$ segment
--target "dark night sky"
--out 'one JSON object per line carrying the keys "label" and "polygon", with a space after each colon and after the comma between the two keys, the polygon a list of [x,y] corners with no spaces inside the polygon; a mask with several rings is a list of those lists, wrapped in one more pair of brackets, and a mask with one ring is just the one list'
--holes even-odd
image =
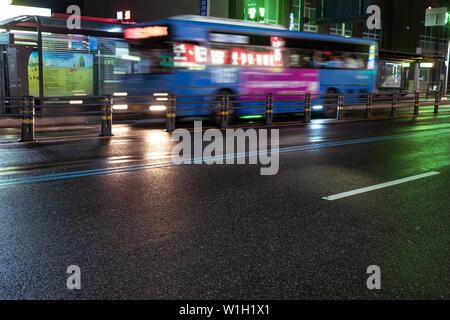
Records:
{"label": "dark night sky", "polygon": [[116,18],[116,12],[120,10],[132,10],[133,21],[143,21],[157,19],[164,17],[182,14],[198,14],[198,0],[112,0],[13,0],[13,4],[20,5],[47,7],[52,8],[53,12],[58,13],[65,13],[68,6],[75,4],[80,6],[82,10],[82,14],[90,16],[110,18]]}
{"label": "dark night sky", "polygon": [[115,18],[116,14],[116,11],[130,9],[132,12],[133,21],[142,21],[158,19],[164,17],[182,14],[198,14],[198,0],[144,0],[130,0],[126,1],[122,0],[98,0],[94,1],[85,1],[85,12],[87,15],[104,17]]}
{"label": "dark night sky", "polygon": [[[160,19],[165,17],[186,14],[198,14],[199,0],[108,0],[13,0],[13,4],[20,5],[47,7],[51,8],[54,13],[65,13],[68,6],[74,4],[81,6],[83,15],[89,16],[109,18],[116,18],[116,12],[122,10],[132,10],[132,21],[146,21]],[[212,1],[211,15],[228,17],[228,0]]]}

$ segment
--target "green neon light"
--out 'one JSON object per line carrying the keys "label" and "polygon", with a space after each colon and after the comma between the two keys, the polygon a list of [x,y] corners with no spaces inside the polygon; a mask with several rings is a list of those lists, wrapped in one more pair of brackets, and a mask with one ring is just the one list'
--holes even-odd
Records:
{"label": "green neon light", "polygon": [[249,18],[251,19],[255,19],[256,15],[256,8],[249,8],[248,10]]}
{"label": "green neon light", "polygon": [[264,18],[265,12],[265,8],[259,8],[259,12],[261,17]]}
{"label": "green neon light", "polygon": [[302,22],[303,18],[302,5],[302,0],[299,0],[299,4],[298,21],[298,31],[303,31],[301,27]]}
{"label": "green neon light", "polygon": [[250,115],[248,116],[244,116],[238,117],[241,119],[259,119],[265,117],[262,115]]}

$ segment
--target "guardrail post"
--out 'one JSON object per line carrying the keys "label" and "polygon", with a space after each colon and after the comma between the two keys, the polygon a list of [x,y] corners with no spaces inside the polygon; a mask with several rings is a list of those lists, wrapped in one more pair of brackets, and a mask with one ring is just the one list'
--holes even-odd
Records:
{"label": "guardrail post", "polygon": [[34,98],[29,96],[22,98],[21,115],[21,139],[17,140],[20,142],[28,142],[35,141],[35,128],[34,123],[35,115]]}
{"label": "guardrail post", "polygon": [[439,111],[439,107],[441,98],[441,95],[439,91],[436,91],[435,96],[434,113],[436,115],[437,115]]}
{"label": "guardrail post", "polygon": [[229,100],[229,96],[227,95],[223,95],[222,97],[222,101],[220,117],[220,128],[223,129],[227,128],[228,126],[228,118]]}
{"label": "guardrail post", "polygon": [[344,96],[342,93],[338,95],[337,108],[337,114],[336,118],[337,120],[341,120],[343,119],[344,103]]}
{"label": "guardrail post", "polygon": [[368,93],[366,108],[365,114],[365,118],[370,118],[372,115],[372,110],[373,98],[372,93]]}
{"label": "guardrail post", "polygon": [[272,124],[273,122],[273,95],[271,94],[267,94],[266,97],[266,108],[265,112],[266,112],[265,124],[268,125]]}
{"label": "guardrail post", "polygon": [[176,107],[176,95],[174,94],[169,94],[168,99],[168,106],[166,109],[166,130],[167,132],[171,132],[175,130],[176,124],[175,125],[176,117],[176,111],[175,113]]}
{"label": "guardrail post", "polygon": [[420,95],[421,94],[417,91],[415,92],[414,107],[414,116],[418,116],[419,114]]}
{"label": "guardrail post", "polygon": [[397,93],[394,93],[393,96],[391,112],[391,117],[395,117],[397,114]]}
{"label": "guardrail post", "polygon": [[311,122],[311,94],[309,93],[308,92],[305,96],[305,123],[307,123]]}
{"label": "guardrail post", "polygon": [[103,103],[101,121],[101,132],[100,136],[104,137],[109,136],[113,136],[112,131],[112,101],[111,96],[107,95],[109,96],[104,96]]}

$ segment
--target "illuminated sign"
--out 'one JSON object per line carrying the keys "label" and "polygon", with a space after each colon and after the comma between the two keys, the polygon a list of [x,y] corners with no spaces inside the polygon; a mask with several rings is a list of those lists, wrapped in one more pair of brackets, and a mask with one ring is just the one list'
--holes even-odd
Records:
{"label": "illuminated sign", "polygon": [[200,16],[209,16],[210,6],[209,0],[200,0],[199,6],[200,10]]}
{"label": "illuminated sign", "polygon": [[369,69],[374,70],[376,66],[375,67],[376,47],[375,45],[371,45],[369,51],[368,68]]}
{"label": "illuminated sign", "polygon": [[122,11],[117,11],[117,20],[131,20],[131,11],[129,10],[126,10]]}
{"label": "illuminated sign", "polygon": [[207,64],[216,65],[254,66],[267,67],[279,67],[283,66],[283,58],[281,49],[277,49],[265,51],[254,51],[241,48],[232,47],[231,49],[208,49],[202,46],[184,43],[176,43],[174,46],[174,63],[175,67],[199,67]]}
{"label": "illuminated sign", "polygon": [[208,52],[207,48],[198,45],[190,44],[176,43],[174,46],[174,65],[177,67],[187,67],[199,65],[203,65],[207,64],[208,60]]}
{"label": "illuminated sign", "polygon": [[228,50],[211,49],[210,52],[211,64],[214,65],[226,65],[228,61],[229,57],[228,56]]}
{"label": "illuminated sign", "polygon": [[264,18],[265,12],[265,8],[259,8],[259,13],[262,18]]}
{"label": "illuminated sign", "polygon": [[290,31],[294,30],[294,13],[291,12],[289,18],[290,16],[289,29]]}
{"label": "illuminated sign", "polygon": [[168,27],[162,26],[149,26],[151,27],[133,28],[125,29],[124,33],[124,37],[127,39],[144,39],[154,37],[158,37],[167,36],[168,34]]}
{"label": "illuminated sign", "polygon": [[256,8],[252,8],[254,7],[248,9],[249,18],[251,19],[255,19],[256,15]]}
{"label": "illuminated sign", "polygon": [[263,22],[266,15],[266,8],[262,5],[264,1],[256,1],[253,3],[249,3],[248,6],[247,11],[247,15],[249,20],[253,20]]}
{"label": "illuminated sign", "polygon": [[280,48],[285,47],[285,40],[281,37],[271,37],[271,46],[275,48]]}
{"label": "illuminated sign", "polygon": [[283,66],[281,50],[270,51],[264,52],[257,52],[239,48],[231,48],[231,65],[260,66]]}
{"label": "illuminated sign", "polygon": [[44,16],[51,17],[52,13],[51,9],[47,8],[36,7],[22,6],[8,4],[8,2],[5,3],[0,1],[0,21],[9,19],[14,18],[20,16],[27,16],[25,15],[34,16]]}
{"label": "illuminated sign", "polygon": [[420,67],[423,68],[432,68],[434,67],[434,63],[420,63]]}

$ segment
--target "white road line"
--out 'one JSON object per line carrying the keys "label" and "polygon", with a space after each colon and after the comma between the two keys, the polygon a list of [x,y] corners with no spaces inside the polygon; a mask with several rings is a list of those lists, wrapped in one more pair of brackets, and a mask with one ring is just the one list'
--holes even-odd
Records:
{"label": "white road line", "polygon": [[389,182],[384,183],[371,186],[350,191],[337,194],[321,198],[323,199],[331,201],[337,200],[343,198],[348,197],[359,194],[369,192],[375,190],[392,186],[423,178],[440,174],[440,172],[431,171],[433,172],[430,172],[405,178],[400,179]]}

